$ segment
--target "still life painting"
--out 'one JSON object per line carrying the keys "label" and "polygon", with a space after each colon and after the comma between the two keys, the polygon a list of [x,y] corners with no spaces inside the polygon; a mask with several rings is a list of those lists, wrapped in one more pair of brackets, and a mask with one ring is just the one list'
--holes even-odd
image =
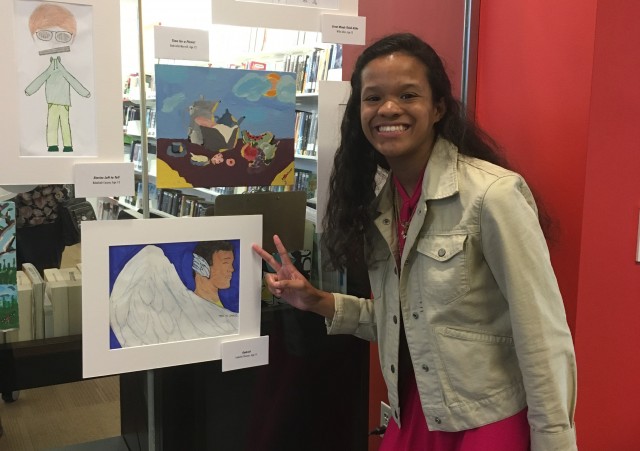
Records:
{"label": "still life painting", "polygon": [[157,187],[165,188],[293,185],[294,176],[295,77],[290,73],[280,72],[171,65],[156,65],[157,151]]}

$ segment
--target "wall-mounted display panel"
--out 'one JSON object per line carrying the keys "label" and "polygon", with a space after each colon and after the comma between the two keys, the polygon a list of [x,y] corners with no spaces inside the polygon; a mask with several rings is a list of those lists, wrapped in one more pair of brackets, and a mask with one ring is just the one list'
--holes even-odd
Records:
{"label": "wall-mounted display panel", "polygon": [[318,165],[317,212],[316,229],[319,233],[323,231],[323,222],[329,195],[329,182],[336,151],[340,143],[340,130],[342,120],[351,91],[349,82],[341,81],[321,81],[319,90],[318,127]]}
{"label": "wall-mounted display panel", "polygon": [[0,34],[5,44],[4,60],[7,68],[0,76],[0,90],[6,113],[0,123],[0,132],[4,138],[0,171],[0,183],[9,185],[29,183],[43,184],[72,182],[72,166],[79,161],[122,161],[121,93],[119,7],[118,2],[101,2],[97,0],[69,0],[62,2],[12,0],[0,2]]}

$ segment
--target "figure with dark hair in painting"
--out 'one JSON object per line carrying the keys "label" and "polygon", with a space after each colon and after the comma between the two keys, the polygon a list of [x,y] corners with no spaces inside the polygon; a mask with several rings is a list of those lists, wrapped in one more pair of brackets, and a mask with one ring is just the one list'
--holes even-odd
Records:
{"label": "figure with dark hair in painting", "polygon": [[208,241],[198,243],[192,253],[192,265],[195,287],[193,291],[186,287],[174,265],[159,246],[146,245],[126,263],[116,278],[110,297],[110,322],[112,331],[122,347],[129,347],[235,334],[238,330],[238,314],[225,308],[220,300],[219,291],[230,288],[234,269],[234,256],[233,245],[226,241]]}
{"label": "figure with dark hair in painting", "polygon": [[[46,102],[48,106],[47,123],[47,144],[49,152],[59,152],[58,139],[58,129],[62,130],[63,152],[73,152],[71,130],[69,120],[69,112],[71,105],[70,87],[81,96],[87,98],[92,94],[62,65],[61,56],[49,56],[49,66],[26,87],[25,94],[30,97],[45,85]],[[57,53],[69,52],[77,31],[76,19],[72,13],[64,7],[56,4],[43,3],[32,11],[29,22],[30,32],[39,49],[39,55],[53,55]]]}

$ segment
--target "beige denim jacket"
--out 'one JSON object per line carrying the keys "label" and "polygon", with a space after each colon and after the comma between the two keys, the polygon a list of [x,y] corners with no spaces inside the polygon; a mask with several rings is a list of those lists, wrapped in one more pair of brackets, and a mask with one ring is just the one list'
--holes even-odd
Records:
{"label": "beige denim jacket", "polygon": [[528,406],[532,451],[575,450],[574,414],[576,398],[576,369],[573,345],[556,279],[551,265],[546,242],[539,225],[534,199],[523,178],[515,173],[481,160],[459,154],[455,145],[438,138],[426,169],[420,199],[408,232],[399,275],[394,252],[397,248],[394,218],[392,183],[389,179],[377,197],[375,226],[366,236],[371,245],[369,272],[373,301],[335,293],[336,314],[327,324],[329,334],[347,333],[379,342],[380,361],[395,419],[399,424],[400,412],[397,381],[400,314],[404,325],[422,406],[430,430],[458,431],[477,427],[509,417]]}

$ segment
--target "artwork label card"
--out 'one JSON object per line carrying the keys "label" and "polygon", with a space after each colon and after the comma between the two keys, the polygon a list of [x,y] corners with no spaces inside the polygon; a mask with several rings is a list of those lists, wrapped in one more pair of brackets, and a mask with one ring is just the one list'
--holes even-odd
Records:
{"label": "artwork label card", "polygon": [[99,197],[122,196],[133,195],[135,191],[134,182],[134,170],[133,163],[124,163],[82,163],[74,165],[73,171],[75,188],[75,193],[77,197]]}
{"label": "artwork label card", "polygon": [[221,343],[222,365],[223,372],[268,364],[269,342],[269,336],[261,336],[261,337],[242,340],[229,341]]}
{"label": "artwork label card", "polygon": [[322,40],[326,43],[332,43],[364,45],[366,36],[366,18],[362,16],[351,16],[328,14],[323,14],[321,20]]}
{"label": "artwork label card", "polygon": [[155,54],[155,59],[191,60],[189,61],[209,61],[209,31],[203,30],[160,26],[154,26],[154,32]]}

